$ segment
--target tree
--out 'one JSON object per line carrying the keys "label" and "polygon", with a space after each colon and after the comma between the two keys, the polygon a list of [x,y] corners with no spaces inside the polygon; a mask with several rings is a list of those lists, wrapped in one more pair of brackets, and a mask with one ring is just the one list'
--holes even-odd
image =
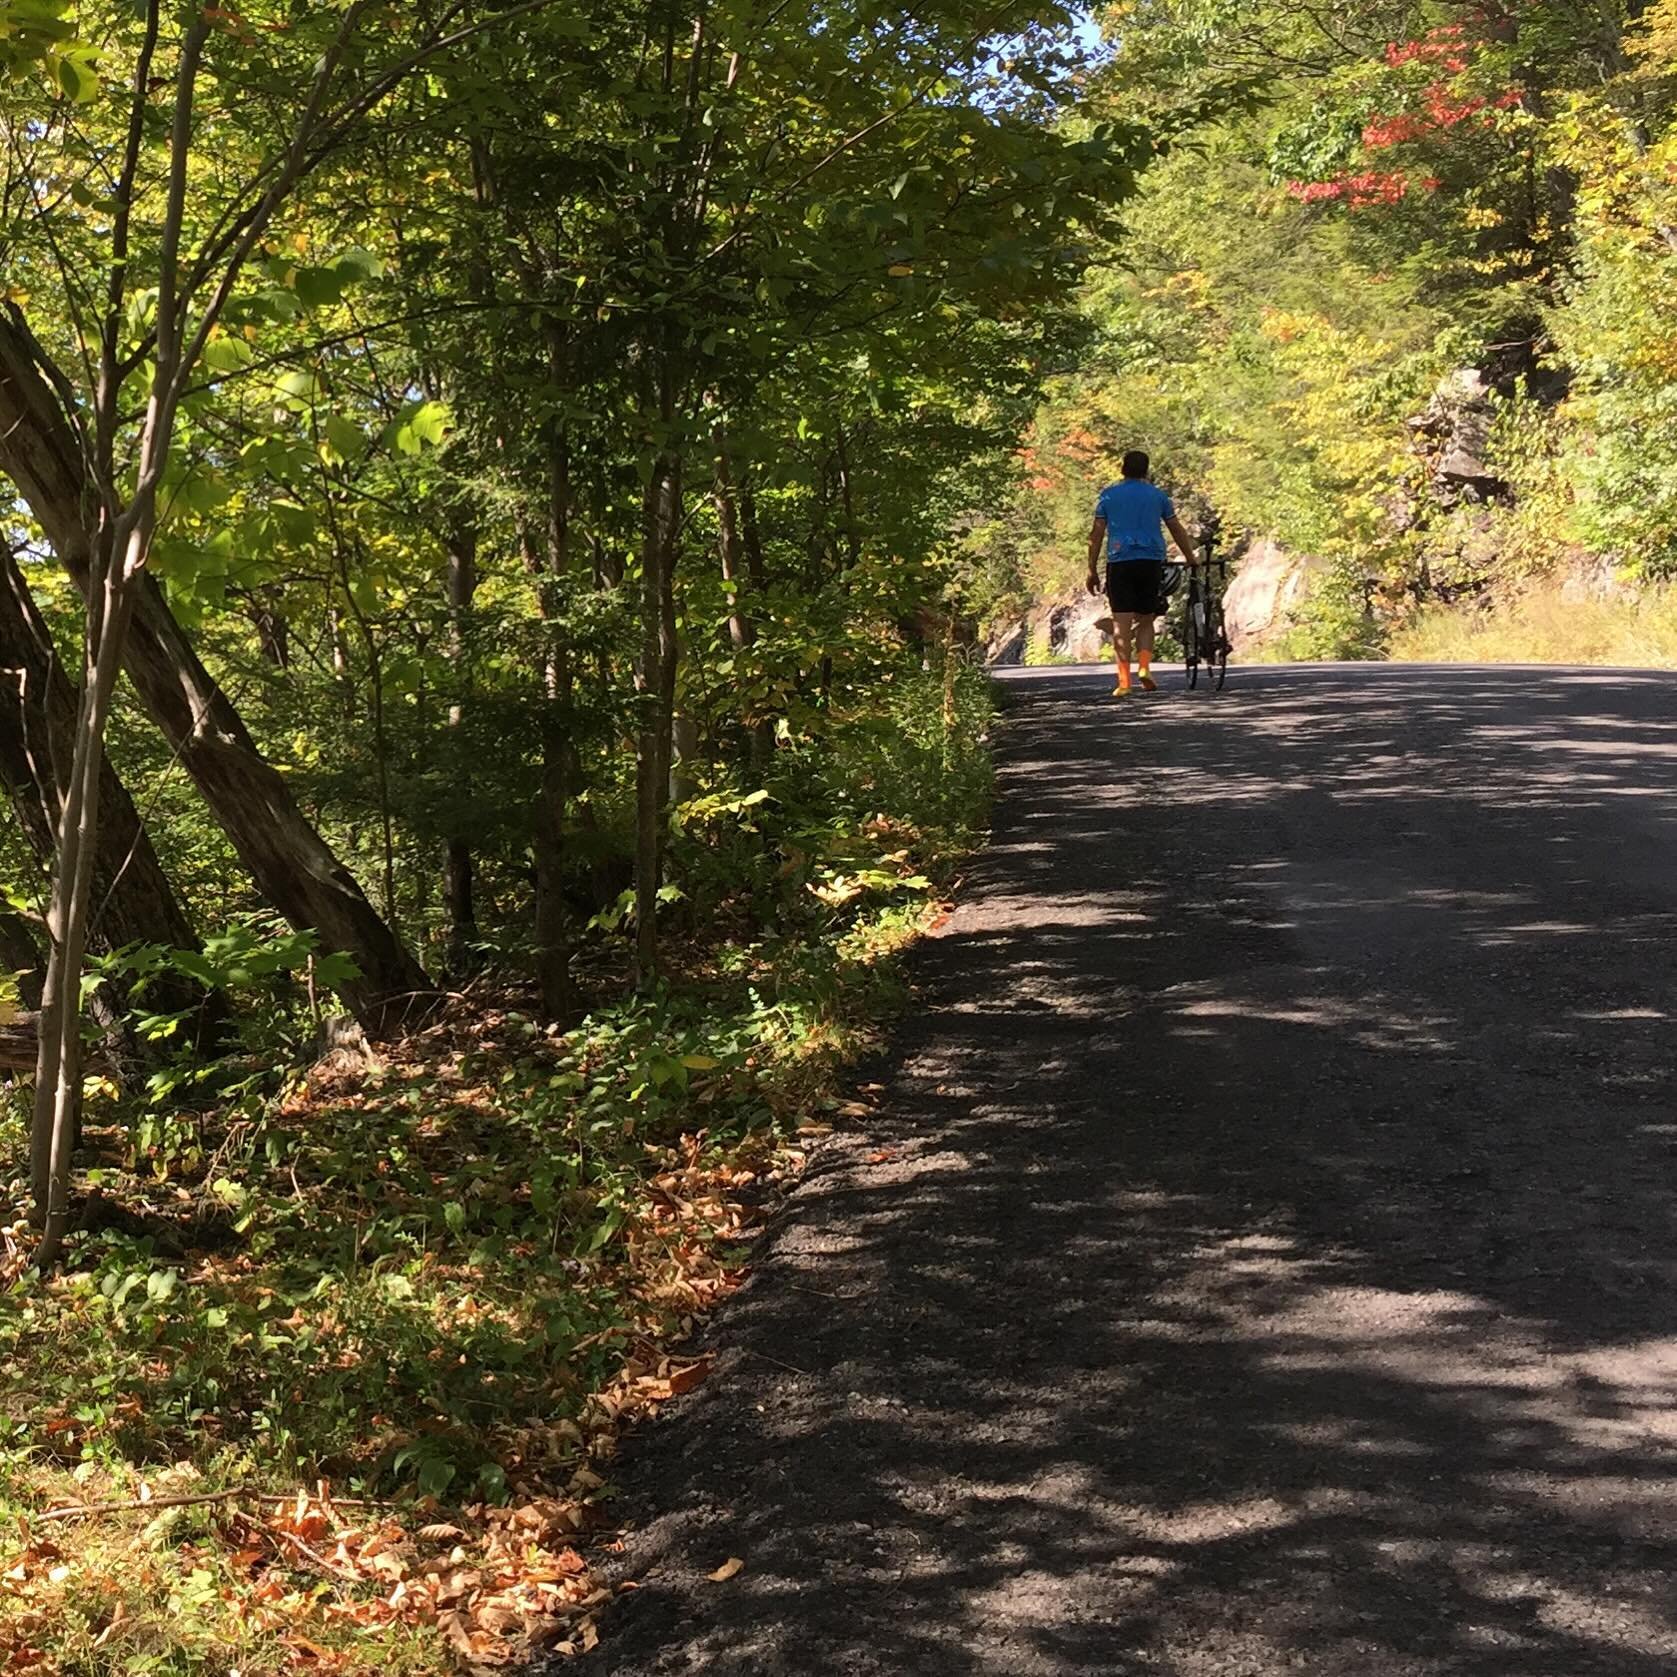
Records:
{"label": "tree", "polygon": [[[64,783],[73,755],[78,702],[49,630],[36,607],[15,556],[0,547],[0,779],[27,842],[45,872],[50,873],[64,799]],[[106,813],[99,829],[92,872],[95,907],[88,931],[99,947],[112,951],[133,944],[158,944],[175,950],[197,947],[197,936],[163,868],[131,797],[108,762],[103,766],[100,799]],[[209,1024],[222,1016],[219,1003],[206,1008],[206,994],[188,979],[162,976],[154,983],[151,1001],[158,1012],[200,1013]]]}
{"label": "tree", "polygon": [[364,934],[353,954],[375,956],[360,999],[385,1016],[424,983],[320,845],[309,845],[273,778],[264,785],[247,737],[191,655],[148,573],[181,420],[208,352],[260,246],[302,183],[339,153],[395,90],[440,54],[466,44],[486,26],[456,4],[394,30],[369,0],[298,18],[279,8],[265,39],[251,13],[113,7],[103,24],[105,65],[123,64],[128,91],[106,131],[94,50],[68,37],[59,0],[41,0],[11,53],[33,55],[46,77],[36,110],[13,111],[7,136],[31,217],[11,233],[29,264],[53,270],[73,328],[81,387],[36,337],[14,292],[0,336],[0,428],[9,440],[1,460],[87,600],[84,665],[73,757],[65,781],[48,925],[51,951],[43,1000],[33,1142],[35,1194],[44,1219],[42,1262],[54,1256],[67,1222],[67,1161],[80,1099],[79,981],[90,912],[105,731],[121,666],[128,661],[160,719],[197,755],[199,778],[224,794],[271,794],[251,811],[296,844],[284,860],[309,878],[290,884],[269,866],[260,825],[238,824],[239,839],[283,909],[323,905]]}

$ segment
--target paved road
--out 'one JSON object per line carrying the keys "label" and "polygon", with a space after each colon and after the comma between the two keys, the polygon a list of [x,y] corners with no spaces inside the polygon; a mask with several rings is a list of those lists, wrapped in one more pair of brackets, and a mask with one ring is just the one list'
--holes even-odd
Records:
{"label": "paved road", "polygon": [[[922,956],[923,1004],[905,1026],[884,1116],[824,1153],[758,1274],[718,1327],[719,1375],[638,1445],[629,1481],[649,1514],[625,1560],[642,1579],[587,1668],[600,1672],[955,1677],[1170,1673],[1180,1677],[1670,1677],[1677,1668],[1677,1107],[1672,1066],[1677,922],[1677,679],[1592,673],[1325,668],[1241,673],[1218,701],[1175,695],[1119,712],[1089,673],[1047,672],[1010,682],[996,840],[951,923]],[[733,1554],[748,1564],[730,1584],[702,1576]]]}

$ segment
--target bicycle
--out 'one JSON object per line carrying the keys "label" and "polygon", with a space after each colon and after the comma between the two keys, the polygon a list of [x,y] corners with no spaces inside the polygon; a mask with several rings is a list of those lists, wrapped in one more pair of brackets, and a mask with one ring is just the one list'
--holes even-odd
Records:
{"label": "bicycle", "polygon": [[1203,535],[1200,564],[1189,569],[1182,635],[1187,683],[1191,690],[1198,688],[1202,667],[1213,691],[1221,691],[1226,681],[1229,656],[1233,648],[1228,636],[1222,596],[1227,583],[1228,561],[1217,556],[1217,532],[1213,526]]}

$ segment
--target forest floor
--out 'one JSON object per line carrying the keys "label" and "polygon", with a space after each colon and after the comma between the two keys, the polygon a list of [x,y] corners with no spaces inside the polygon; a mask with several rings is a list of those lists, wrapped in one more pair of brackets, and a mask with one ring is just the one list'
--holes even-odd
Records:
{"label": "forest floor", "polygon": [[610,1462],[626,1428],[707,1377],[708,1358],[688,1342],[695,1321],[739,1284],[766,1215],[802,1167],[804,1148],[844,1106],[835,1079],[902,995],[891,960],[933,911],[920,889],[863,896],[774,946],[709,941],[679,950],[682,983],[657,999],[624,1002],[618,989],[573,1033],[548,1033],[511,996],[485,991],[368,1064],[331,1059],[275,1082],[275,1066],[215,1066],[197,1109],[176,1094],[138,1116],[108,1095],[94,1103],[78,1180],[79,1227],[63,1270],[36,1276],[23,1206],[28,1152],[21,1100],[0,1104],[0,1254],[0,1671],[19,1677],[270,1677],[296,1672],[421,1677],[526,1664],[533,1651],[592,1647],[612,1529]]}
{"label": "forest floor", "polygon": [[1677,680],[1665,677],[1366,667],[1237,671],[1227,692],[1114,707],[1089,671],[1012,674],[994,843],[953,918],[917,958],[920,992],[872,1117],[825,1141],[745,1285],[711,1325],[712,1377],[639,1434],[622,1469],[627,1523],[601,1642],[580,1669],[620,1677],[918,1677],[1086,1673],[1352,1677],[1661,1677],[1677,1667],[1677,1131],[1670,1041],[1677,915]]}

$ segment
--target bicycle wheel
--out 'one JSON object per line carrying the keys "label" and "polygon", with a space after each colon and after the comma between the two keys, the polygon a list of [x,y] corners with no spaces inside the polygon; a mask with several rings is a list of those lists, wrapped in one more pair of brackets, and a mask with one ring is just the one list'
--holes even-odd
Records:
{"label": "bicycle wheel", "polygon": [[1221,692],[1226,682],[1230,647],[1221,600],[1214,600],[1210,605],[1206,660],[1208,678],[1214,691]]}
{"label": "bicycle wheel", "polygon": [[1184,616],[1183,632],[1185,673],[1189,690],[1196,689],[1198,685],[1202,647],[1201,625],[1203,606],[1197,595],[1191,595]]}

